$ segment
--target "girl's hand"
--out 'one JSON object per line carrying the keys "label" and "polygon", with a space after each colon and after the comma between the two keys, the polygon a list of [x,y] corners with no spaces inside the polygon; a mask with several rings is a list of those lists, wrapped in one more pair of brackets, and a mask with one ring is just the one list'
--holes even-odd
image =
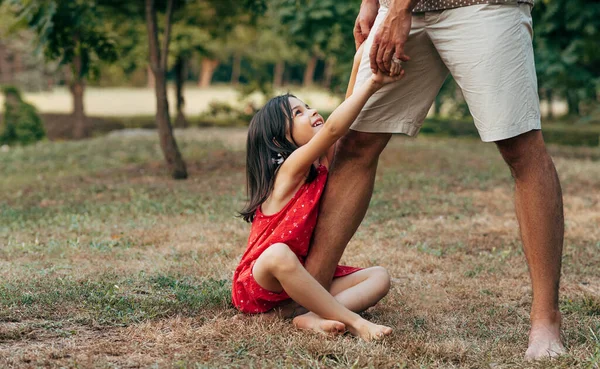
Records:
{"label": "girl's hand", "polygon": [[371,76],[372,81],[376,86],[380,87],[387,84],[398,81],[403,78],[405,71],[400,67],[398,68],[393,68],[393,73],[387,74],[380,70],[375,74]]}

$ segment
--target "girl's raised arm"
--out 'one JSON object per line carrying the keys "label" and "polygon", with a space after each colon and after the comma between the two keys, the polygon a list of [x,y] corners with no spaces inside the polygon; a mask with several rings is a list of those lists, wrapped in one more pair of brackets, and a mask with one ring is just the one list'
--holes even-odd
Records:
{"label": "girl's raised arm", "polygon": [[357,50],[355,54],[351,73],[345,97],[346,99],[352,95],[354,87],[356,80],[356,78],[362,57],[364,45],[364,43],[362,43]]}
{"label": "girl's raised arm", "polygon": [[388,76],[379,71],[377,75],[372,75],[364,84],[355,90],[351,96],[342,103],[339,107],[334,110],[323,126],[308,143],[295,150],[285,161],[282,165],[279,171],[279,175],[289,176],[292,181],[303,181],[307,171],[314,162],[326,153],[329,148],[340,138],[348,132],[349,128],[356,118],[370,97],[384,85],[401,79],[404,74],[403,69],[397,76]]}

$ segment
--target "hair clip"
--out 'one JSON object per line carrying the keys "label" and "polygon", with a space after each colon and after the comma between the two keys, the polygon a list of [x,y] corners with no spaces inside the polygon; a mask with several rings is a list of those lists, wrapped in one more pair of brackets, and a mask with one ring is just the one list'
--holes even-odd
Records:
{"label": "hair clip", "polygon": [[284,158],[282,157],[281,153],[278,153],[277,156],[279,158],[271,158],[271,162],[274,164],[280,165],[281,164],[284,162]]}

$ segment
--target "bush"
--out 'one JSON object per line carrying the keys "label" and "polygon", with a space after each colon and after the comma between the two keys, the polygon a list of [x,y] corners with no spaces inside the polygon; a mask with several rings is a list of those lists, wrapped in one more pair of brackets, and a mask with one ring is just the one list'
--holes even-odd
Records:
{"label": "bush", "polygon": [[234,121],[238,120],[245,121],[249,123],[253,116],[258,110],[253,103],[249,102],[241,107],[233,106],[228,103],[224,102],[211,102],[209,105],[209,110],[203,115],[206,117],[221,119],[228,119]]}
{"label": "bush", "polygon": [[0,135],[0,144],[11,144],[18,143],[24,145],[30,144],[38,141],[42,139],[46,136],[45,130],[42,122],[36,110],[32,105],[27,103],[22,100],[19,90],[16,87],[8,86],[3,88],[3,92],[5,96],[4,117],[3,116],[2,132]]}

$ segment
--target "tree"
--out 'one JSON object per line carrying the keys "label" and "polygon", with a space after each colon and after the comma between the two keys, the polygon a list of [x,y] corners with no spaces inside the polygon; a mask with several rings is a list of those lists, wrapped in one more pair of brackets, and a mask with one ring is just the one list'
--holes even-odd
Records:
{"label": "tree", "polygon": [[345,1],[327,0],[298,0],[294,1],[278,0],[272,0],[270,5],[279,10],[281,22],[289,25],[290,38],[302,49],[310,51],[304,75],[304,86],[312,85],[318,60],[326,59],[326,79],[330,85],[333,77],[338,60],[346,61],[344,69],[349,74],[354,48],[354,44],[352,32],[354,23],[360,4],[358,0]]}
{"label": "tree", "polygon": [[[176,51],[175,62],[177,73],[178,111],[183,116],[183,79],[186,64],[186,60],[194,49],[202,47],[197,43],[206,38],[202,37],[194,38],[200,36],[204,33],[197,30],[202,28],[200,23],[193,23],[194,17],[204,16],[201,10],[206,8],[206,4],[217,5],[234,13],[239,8],[239,4],[254,11],[260,10],[262,1],[255,1],[245,0],[240,2],[233,0],[207,0],[203,1],[179,0],[164,0],[157,2],[165,5],[164,24],[162,28],[162,43],[159,45],[159,27],[157,19],[157,14],[160,10],[155,0],[145,0],[143,9],[139,9],[140,3],[134,2],[112,2],[105,0],[111,4],[114,14],[125,15],[134,19],[141,14],[144,14],[148,39],[148,55],[150,68],[153,77],[157,104],[156,123],[158,128],[160,145],[166,160],[168,168],[173,178],[178,179],[184,179],[188,176],[186,166],[178,147],[173,133],[167,96],[167,73],[169,69],[169,60],[172,33],[176,34]],[[190,22],[196,26],[195,30],[184,26]],[[172,26],[177,21],[177,30],[173,33]]]}
{"label": "tree", "polygon": [[185,163],[181,155],[174,137],[169,112],[169,106],[167,98],[167,83],[166,76],[168,64],[169,48],[171,33],[171,22],[175,4],[175,0],[167,0],[165,18],[164,33],[161,47],[159,48],[157,19],[156,12],[157,12],[156,5],[154,0],[145,0],[145,14],[148,37],[150,67],[154,76],[156,99],[157,103],[156,120],[159,133],[160,145],[166,160],[169,171],[174,179],[186,179],[188,175]]}
{"label": "tree", "polygon": [[600,3],[596,1],[574,0],[544,0],[537,2],[533,10],[534,32],[534,46],[539,86],[547,93],[565,98],[568,104],[570,114],[580,114],[580,107],[589,107],[597,101],[600,84],[600,48],[598,48],[598,39],[600,39]]}
{"label": "tree", "polygon": [[262,12],[264,5],[261,1],[213,0],[193,1],[187,6],[180,23],[191,29],[195,29],[197,36],[193,45],[193,52],[201,57],[201,67],[198,83],[199,87],[209,87],[215,70],[222,61],[232,57],[234,61],[234,68],[232,80],[235,84],[241,73],[240,69],[241,59],[245,52],[243,48],[247,39],[244,30],[256,20],[256,16]]}
{"label": "tree", "polygon": [[86,134],[87,125],[84,104],[85,81],[89,78],[96,78],[99,73],[99,61],[111,62],[117,58],[116,44],[110,31],[107,10],[101,3],[81,0],[75,1],[41,0],[11,0],[20,22],[35,32],[38,46],[42,50],[47,61],[58,61],[60,65],[68,66],[68,79],[69,89],[73,98],[73,114],[74,124],[73,137],[77,139],[83,138]]}
{"label": "tree", "polygon": [[203,43],[208,39],[208,35],[201,29],[196,26],[190,25],[181,21],[176,24],[176,29],[174,27],[172,52],[174,61],[173,70],[175,78],[176,100],[176,109],[177,113],[175,125],[181,127],[187,127],[187,121],[184,112],[185,101],[184,94],[184,88],[187,77],[190,61],[193,55],[201,48]]}

